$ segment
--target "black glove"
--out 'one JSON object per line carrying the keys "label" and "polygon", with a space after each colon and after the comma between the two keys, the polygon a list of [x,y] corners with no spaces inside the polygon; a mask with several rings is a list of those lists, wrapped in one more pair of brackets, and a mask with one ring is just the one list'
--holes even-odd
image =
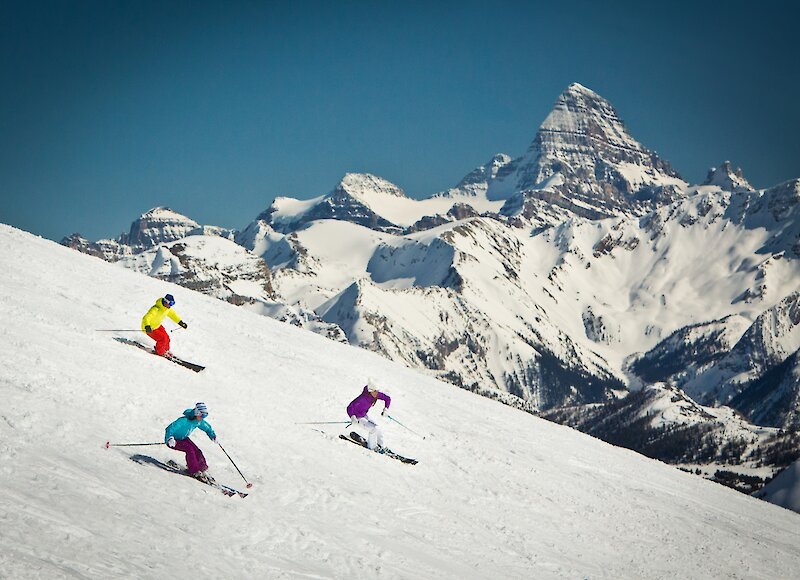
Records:
{"label": "black glove", "polygon": [[152,329],[150,325],[146,325],[145,327],[145,331],[147,334],[151,334],[152,333]]}
{"label": "black glove", "polygon": [[185,322],[181,320],[178,324],[183,328],[186,329],[188,326]]}

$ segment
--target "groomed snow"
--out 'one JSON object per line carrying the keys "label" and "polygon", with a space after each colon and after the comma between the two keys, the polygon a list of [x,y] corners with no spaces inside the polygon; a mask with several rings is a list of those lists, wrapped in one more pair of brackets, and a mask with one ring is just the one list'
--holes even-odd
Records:
{"label": "groomed snow", "polygon": [[[6,226],[0,226],[0,341],[0,522],[0,575],[11,578],[401,578],[781,578],[794,573],[800,564],[800,516],[419,374],[360,349],[345,346],[202,295],[122,269]],[[182,456],[161,446],[103,449],[103,442],[161,441],[164,427],[198,399],[207,402],[220,441],[255,487],[248,498],[228,498],[197,482],[129,461],[134,453],[178,459]],[[296,422],[345,420],[344,408],[372,375],[392,397],[392,416],[428,437],[424,441],[393,423],[385,424],[388,445],[421,460],[410,467],[336,439],[339,425],[322,426],[323,433]],[[168,291],[175,295],[177,311],[190,325],[173,333],[174,352],[209,366],[199,375],[111,339],[118,334],[97,329],[135,329],[154,298]],[[203,434],[194,435],[218,480],[240,487],[244,482],[228,460]],[[118,333],[146,340],[140,333]]]}

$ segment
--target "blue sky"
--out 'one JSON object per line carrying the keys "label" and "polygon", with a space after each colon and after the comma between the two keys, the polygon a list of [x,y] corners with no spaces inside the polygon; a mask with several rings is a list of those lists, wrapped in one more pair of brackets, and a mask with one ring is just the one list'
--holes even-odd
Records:
{"label": "blue sky", "polygon": [[3,0],[0,11],[0,221],[55,240],[76,231],[92,239],[118,236],[143,211],[164,204],[202,223],[242,229],[278,195],[308,198],[329,192],[346,171],[372,172],[392,181],[416,198],[446,189],[499,151],[516,157],[524,152],[562,89],[577,81],[612,101],[634,137],[664,157],[690,182],[702,181],[708,168],[730,158],[758,188],[800,176],[799,53],[793,17],[783,3],[761,2],[458,2],[165,2],[133,1],[19,2]]}

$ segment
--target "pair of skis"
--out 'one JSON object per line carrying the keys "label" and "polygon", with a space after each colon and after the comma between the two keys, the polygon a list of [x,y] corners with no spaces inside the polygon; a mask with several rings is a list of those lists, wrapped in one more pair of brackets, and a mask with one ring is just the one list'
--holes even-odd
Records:
{"label": "pair of skis", "polygon": [[[205,366],[190,362],[173,355],[170,357],[161,357],[183,367],[198,373],[205,369]],[[122,337],[114,337],[114,340],[121,343],[137,347],[151,354],[156,354],[151,348],[144,345],[137,341]]]}
{"label": "pair of skis", "polygon": [[[352,431],[348,435],[340,434],[339,438],[368,449],[368,445],[366,440],[361,435],[354,431]],[[418,460],[400,455],[386,448],[382,449],[384,450],[377,452],[386,456],[400,461],[407,464],[414,465],[418,463]]]}
{"label": "pair of skis", "polygon": [[138,454],[131,456],[131,460],[142,465],[151,465],[165,471],[189,477],[220,491],[220,492],[229,497],[238,496],[243,498],[248,496],[248,493],[240,491],[236,489],[226,485],[218,483],[212,480],[205,481],[194,477],[184,469],[181,468],[176,462],[171,460],[165,463],[159,460],[149,456]]}

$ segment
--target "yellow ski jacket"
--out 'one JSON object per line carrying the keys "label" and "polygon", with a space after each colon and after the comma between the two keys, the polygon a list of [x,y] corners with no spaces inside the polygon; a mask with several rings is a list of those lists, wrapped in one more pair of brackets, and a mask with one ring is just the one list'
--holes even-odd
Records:
{"label": "yellow ski jacket", "polygon": [[154,330],[162,325],[163,319],[167,316],[176,323],[180,323],[181,319],[179,315],[171,308],[164,306],[162,302],[163,298],[159,297],[154,304],[143,317],[141,324],[141,328],[144,332],[146,326],[150,326]]}

